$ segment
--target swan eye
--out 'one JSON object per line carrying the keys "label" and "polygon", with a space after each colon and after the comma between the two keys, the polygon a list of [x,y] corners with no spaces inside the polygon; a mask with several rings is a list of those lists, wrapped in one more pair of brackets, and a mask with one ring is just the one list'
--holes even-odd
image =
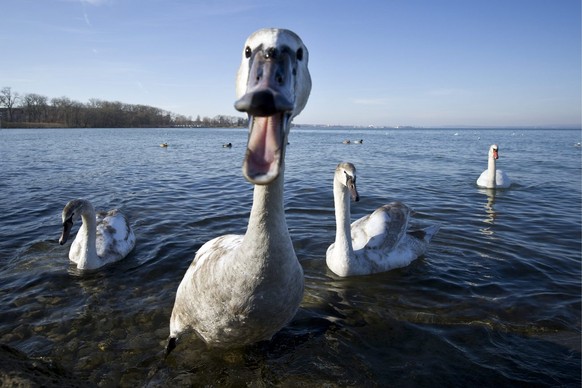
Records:
{"label": "swan eye", "polygon": [[296,56],[299,61],[301,61],[303,58],[303,49],[301,48],[299,48],[296,53]]}
{"label": "swan eye", "polygon": [[245,49],[245,56],[246,58],[250,58],[250,57],[252,53],[252,51],[250,47],[248,45]]}
{"label": "swan eye", "polygon": [[350,187],[351,186],[355,183],[356,178],[352,176],[345,171],[344,172],[344,173],[346,177],[346,186]]}

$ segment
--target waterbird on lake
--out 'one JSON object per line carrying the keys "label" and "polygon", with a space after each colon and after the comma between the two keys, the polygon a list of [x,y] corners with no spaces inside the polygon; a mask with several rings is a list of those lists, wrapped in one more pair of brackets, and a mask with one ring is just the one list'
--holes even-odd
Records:
{"label": "waterbird on lake", "polygon": [[165,148],[169,147],[168,146],[168,143],[162,143],[161,142],[160,147]]}
{"label": "waterbird on lake", "polygon": [[230,143],[227,143],[223,144],[223,148],[232,148],[232,143],[228,142]]}
{"label": "waterbird on lake", "polygon": [[355,140],[354,143],[357,144],[363,144],[363,139],[358,139],[360,140]]}
{"label": "waterbird on lake", "polygon": [[494,144],[490,146],[488,154],[488,168],[484,171],[481,174],[475,183],[480,187],[493,189],[498,188],[508,188],[512,183],[510,179],[507,174],[503,171],[496,168],[496,162],[499,157],[499,149],[498,145]]}
{"label": "waterbird on lake", "polygon": [[87,199],[76,199],[67,203],[62,212],[62,220],[63,230],[59,241],[60,245],[66,244],[74,223],[80,219],[82,223],[69,249],[69,259],[76,264],[78,269],[85,270],[92,270],[120,260],[127,256],[135,246],[136,239],[133,231],[126,217],[116,209],[105,212],[96,212],[93,206]]}
{"label": "waterbird on lake", "polygon": [[366,275],[385,271],[406,266],[414,260],[425,253],[432,238],[438,231],[441,225],[435,224],[422,229],[409,229],[409,222],[412,211],[408,206],[400,202],[394,202],[380,207],[373,212],[351,223],[350,199],[359,202],[359,196],[356,185],[356,169],[353,163],[339,163],[335,171],[333,185],[336,226],[336,235],[335,242],[330,245],[326,253],[326,261],[328,268],[338,276]]}
{"label": "waterbird on lake", "polygon": [[249,118],[249,132],[247,148],[243,163],[243,176],[254,185],[253,202],[246,233],[242,235],[225,235],[209,241],[199,249],[178,288],[170,322],[170,333],[166,350],[166,356],[175,348],[177,339],[185,332],[194,332],[210,347],[233,348],[269,339],[293,318],[303,297],[304,277],[302,268],[296,256],[288,230],[283,205],[285,152],[291,121],[306,105],[311,89],[311,80],[308,68],[308,51],[299,37],[293,32],[283,29],[262,29],[250,35],[245,44],[236,81],[236,109],[247,114]]}
{"label": "waterbird on lake", "polygon": [[350,140],[348,139],[346,139],[341,142],[344,144],[350,144]]}

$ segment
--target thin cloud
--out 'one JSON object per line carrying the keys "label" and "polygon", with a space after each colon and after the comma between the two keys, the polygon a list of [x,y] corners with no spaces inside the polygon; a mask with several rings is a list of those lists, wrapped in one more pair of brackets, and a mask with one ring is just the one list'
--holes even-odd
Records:
{"label": "thin cloud", "polygon": [[92,25],[90,21],[87,13],[85,7],[83,7],[83,14],[84,20],[87,25],[87,26],[92,27]]}

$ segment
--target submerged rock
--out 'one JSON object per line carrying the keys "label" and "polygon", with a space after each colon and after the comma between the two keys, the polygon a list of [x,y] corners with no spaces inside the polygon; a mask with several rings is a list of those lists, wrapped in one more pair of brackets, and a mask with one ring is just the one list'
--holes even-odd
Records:
{"label": "submerged rock", "polygon": [[88,386],[87,382],[83,382],[78,379],[59,365],[52,361],[41,358],[33,358],[16,349],[4,344],[0,344],[0,387],[84,387]]}

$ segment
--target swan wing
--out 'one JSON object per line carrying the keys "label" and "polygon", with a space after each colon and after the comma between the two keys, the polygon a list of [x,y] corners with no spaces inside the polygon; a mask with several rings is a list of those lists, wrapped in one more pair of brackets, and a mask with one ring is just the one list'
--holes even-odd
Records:
{"label": "swan wing", "polygon": [[243,239],[243,235],[238,235],[230,234],[218,237],[211,240],[202,245],[191,264],[189,271],[196,272],[201,268],[212,263],[216,263],[220,261],[225,261],[223,259],[234,252],[240,245]]}
{"label": "swan wing", "polygon": [[377,209],[371,214],[361,218],[352,224],[352,242],[354,251],[364,248],[369,249],[392,250],[396,247],[406,233],[411,209],[401,202],[393,202]]}
{"label": "swan wing", "polygon": [[358,259],[361,263],[366,261],[368,268],[365,273],[371,273],[387,271],[397,268],[401,268],[406,266],[419,257],[425,254],[431,240],[438,231],[441,225],[435,224],[422,229],[410,229],[405,232],[397,243],[385,249],[365,249],[356,253]]}
{"label": "swan wing", "polygon": [[107,262],[111,262],[119,260],[125,257],[134,248],[136,239],[133,231],[125,215],[115,209],[108,212],[100,212],[96,213],[96,220],[97,224],[96,231],[96,243],[97,253],[100,258]]}
{"label": "swan wing", "polygon": [[243,235],[225,235],[209,241],[200,248],[180,284],[178,288],[170,322],[170,350],[172,338],[176,338],[182,333],[193,330],[204,342],[213,347],[221,347],[242,346],[248,343],[268,339],[274,334],[271,325],[281,319],[281,308],[290,306],[279,306],[264,317],[260,306],[272,296],[276,302],[286,298],[275,298],[273,293],[269,292],[266,296],[260,290],[263,279],[259,276],[252,275],[241,261],[239,255],[243,241]]}
{"label": "swan wing", "polygon": [[412,229],[412,228],[407,231],[407,235],[412,239],[421,241],[428,244],[440,229],[440,224],[434,224],[423,228],[418,228]]}

